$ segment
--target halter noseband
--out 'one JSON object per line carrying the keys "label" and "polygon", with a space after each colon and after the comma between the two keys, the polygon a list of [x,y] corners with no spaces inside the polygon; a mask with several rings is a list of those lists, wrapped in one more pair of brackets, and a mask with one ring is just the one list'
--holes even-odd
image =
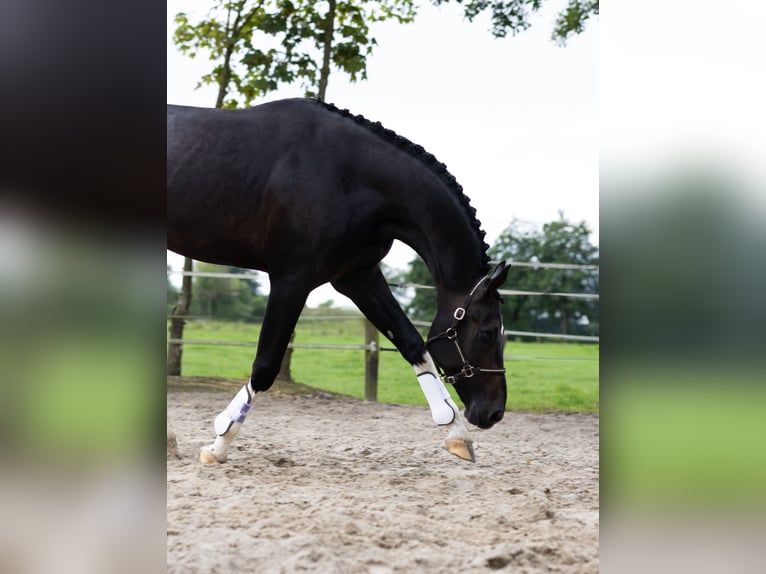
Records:
{"label": "halter noseband", "polygon": [[454,384],[463,379],[469,379],[479,373],[489,373],[502,374],[506,372],[506,368],[498,369],[487,369],[474,366],[466,359],[459,342],[457,334],[457,328],[461,320],[465,317],[467,308],[468,308],[477,289],[489,276],[484,276],[473,288],[466,297],[461,307],[457,307],[453,313],[453,319],[451,325],[444,331],[436,335],[429,338],[426,342],[426,349],[430,351],[430,345],[436,341],[441,340],[447,340],[453,342],[463,364],[460,371],[449,376],[440,365],[436,365],[441,377],[449,384]]}

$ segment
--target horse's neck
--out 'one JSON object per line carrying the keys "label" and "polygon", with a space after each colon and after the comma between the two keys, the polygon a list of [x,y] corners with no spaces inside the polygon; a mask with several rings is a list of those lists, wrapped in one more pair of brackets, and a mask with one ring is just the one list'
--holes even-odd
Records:
{"label": "horse's neck", "polygon": [[408,201],[411,218],[400,238],[421,255],[432,275],[440,303],[464,297],[484,273],[484,251],[483,242],[478,236],[466,211],[452,195],[451,191],[437,188],[410,195]]}

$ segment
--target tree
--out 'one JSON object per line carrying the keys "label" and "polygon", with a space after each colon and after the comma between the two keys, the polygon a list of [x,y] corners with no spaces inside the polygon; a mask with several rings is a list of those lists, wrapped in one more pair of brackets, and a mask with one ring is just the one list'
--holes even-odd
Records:
{"label": "tree", "polygon": [[[514,219],[488,253],[493,260],[507,259],[511,261],[551,263],[571,263],[581,265],[598,265],[598,249],[589,242],[590,231],[586,223],[572,224],[561,213],[559,219],[545,224],[540,228],[534,228]],[[505,325],[515,330],[538,331],[566,334],[598,334],[598,300],[539,295],[505,295],[502,311]],[[598,270],[578,269],[546,269],[512,265],[505,288],[521,291],[571,293],[598,293]],[[430,289],[418,289],[405,310],[412,319],[430,321],[437,311],[436,292]],[[433,280],[422,258],[414,257],[403,280],[410,283],[431,285]]]}
{"label": "tree", "polygon": [[[545,224],[540,228],[532,228],[514,219],[489,251],[490,258],[523,262],[566,263],[581,265],[598,265],[598,248],[591,244],[589,237],[591,232],[585,222],[574,224],[570,222],[560,212],[559,219]],[[506,296],[503,314],[505,325],[517,330],[536,330],[566,334],[598,334],[598,300],[542,295]],[[557,293],[598,293],[598,271],[586,269],[551,269],[512,265],[506,285],[510,289],[525,291]]]}
{"label": "tree", "polygon": [[[466,18],[472,22],[478,15],[488,11],[491,18],[491,32],[495,37],[502,38],[507,36],[508,32],[514,35],[531,27],[530,18],[531,14],[538,11],[544,5],[544,0],[465,0],[454,0],[459,4],[463,5]],[[572,35],[583,32],[586,24],[590,17],[599,15],[599,0],[569,0],[567,7],[557,15],[551,39],[563,46]],[[436,5],[446,4],[452,0],[431,0]]]}
{"label": "tree", "polygon": [[[192,300],[192,276],[184,275],[182,281],[182,285],[181,292],[176,303],[171,310],[171,325],[169,329],[170,340],[181,340],[183,337],[183,333],[185,322],[184,316],[188,315],[188,311]],[[167,361],[167,375],[181,376],[181,369],[183,348],[181,344],[172,342],[168,344]],[[193,267],[193,263],[192,259],[187,257],[184,260],[183,272],[191,272]]]}
{"label": "tree", "polygon": [[[238,320],[253,321],[262,317],[265,309],[265,298],[258,294],[258,283],[249,279],[210,277],[200,276],[195,278],[194,283],[195,299],[191,309],[192,313],[224,320]],[[222,266],[198,262],[197,271],[231,273],[240,274],[249,272],[236,267]]]}
{"label": "tree", "polygon": [[[259,321],[264,317],[266,307],[267,297],[261,294],[260,289],[260,281],[249,277],[247,280],[242,280],[241,284],[249,293],[248,302],[250,309],[244,320],[249,321]],[[253,270],[232,266],[225,266],[224,268],[226,273],[240,274],[252,276]]]}
{"label": "tree", "polygon": [[[414,320],[421,321],[431,321],[436,314],[437,308],[437,303],[436,290],[419,288],[415,290],[415,295],[405,309],[406,313]],[[405,282],[421,285],[433,285],[431,273],[422,258],[417,256],[411,261],[409,269],[404,277]]]}
{"label": "tree", "polygon": [[[351,82],[367,78],[367,61],[377,43],[369,28],[372,23],[393,19],[402,24],[412,22],[417,14],[417,0],[327,0],[316,2],[312,0],[213,0],[208,16],[193,24],[184,11],[175,16],[174,42],[181,52],[192,58],[204,51],[215,64],[212,70],[201,78],[198,85],[215,84],[218,88],[215,107],[237,108],[250,106],[255,99],[277,89],[280,84],[300,83],[306,95],[325,100],[332,65],[349,76]],[[486,11],[491,14],[491,33],[499,39],[531,27],[530,16],[541,8],[543,0],[453,0],[463,6],[469,22]],[[564,46],[568,38],[583,31],[588,20],[599,13],[599,0],[569,0],[567,7],[557,15],[551,38]],[[452,0],[430,0],[436,6]]]}
{"label": "tree", "polygon": [[[200,51],[205,51],[216,64],[211,72],[201,78],[199,85],[215,84],[219,87],[216,107],[248,107],[256,99],[284,84],[299,82],[307,95],[325,99],[332,64],[337,69],[349,75],[351,81],[367,78],[367,61],[378,41],[370,35],[369,24],[393,18],[401,23],[411,22],[415,16],[414,0],[362,0],[346,1],[330,0],[319,2],[308,0],[215,0],[208,17],[193,24],[185,13],[176,14],[174,42],[183,53],[193,57]],[[229,93],[233,86],[237,98]]]}

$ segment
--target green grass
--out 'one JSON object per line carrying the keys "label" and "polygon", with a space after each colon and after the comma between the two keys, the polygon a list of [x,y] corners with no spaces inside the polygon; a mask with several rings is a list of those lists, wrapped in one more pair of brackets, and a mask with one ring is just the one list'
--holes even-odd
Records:
{"label": "green grass", "polygon": [[[508,389],[507,409],[538,412],[560,411],[597,412],[599,407],[598,388],[598,346],[569,343],[524,343],[510,340],[505,349]],[[316,388],[363,398],[364,388],[364,352],[359,350],[298,349],[294,350],[291,365],[293,379]],[[256,347],[204,346],[189,345],[184,348],[182,374],[186,376],[214,376],[239,379],[248,379]],[[379,367],[378,400],[382,402],[417,405],[427,405],[411,369],[398,352],[384,352],[380,354]],[[296,329],[295,344],[364,344],[364,330],[361,318],[333,321],[300,321]],[[187,321],[184,337],[190,340],[257,341],[261,327],[256,324],[212,321]],[[391,343],[381,335],[381,347],[392,347]],[[456,400],[458,396],[449,388]]]}
{"label": "green grass", "polygon": [[762,512],[766,504],[766,494],[763,487],[766,482],[766,389],[763,384],[763,370],[735,364],[724,366],[682,364],[678,365],[629,366],[610,370],[609,411],[604,424],[608,431],[603,442],[605,489],[611,500],[641,508],[671,509],[675,507],[720,508]]}
{"label": "green grass", "polygon": [[147,347],[142,341],[129,337],[97,337],[90,333],[70,332],[67,337],[41,338],[35,350],[45,360],[30,360],[25,368],[24,384],[17,385],[0,394],[0,402],[9,413],[8,429],[14,432],[10,445],[33,459],[82,463],[88,461],[121,460],[156,442],[156,421],[163,411],[155,407],[158,400],[163,400],[163,391],[153,373],[156,366],[141,353]]}

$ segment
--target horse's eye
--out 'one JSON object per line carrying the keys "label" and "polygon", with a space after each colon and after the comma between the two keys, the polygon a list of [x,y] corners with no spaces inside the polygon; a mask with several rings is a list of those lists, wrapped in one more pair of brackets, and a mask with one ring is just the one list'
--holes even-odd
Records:
{"label": "horse's eye", "polygon": [[480,342],[485,343],[489,343],[493,341],[496,337],[496,331],[493,329],[485,329],[479,331],[478,336]]}

